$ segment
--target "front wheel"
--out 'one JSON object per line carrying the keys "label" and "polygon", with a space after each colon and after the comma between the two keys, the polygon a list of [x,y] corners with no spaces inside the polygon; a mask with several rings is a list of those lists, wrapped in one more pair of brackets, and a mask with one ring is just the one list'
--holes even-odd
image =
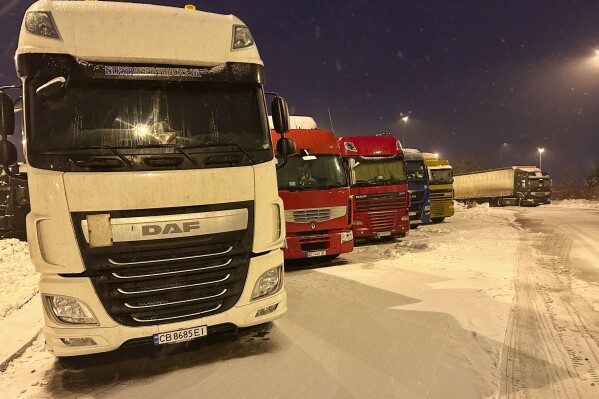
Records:
{"label": "front wheel", "polygon": [[412,224],[411,226],[410,224],[410,229],[412,230],[417,229],[419,225],[417,224]]}
{"label": "front wheel", "polygon": [[433,223],[440,223],[444,221],[445,217],[436,217],[431,219]]}

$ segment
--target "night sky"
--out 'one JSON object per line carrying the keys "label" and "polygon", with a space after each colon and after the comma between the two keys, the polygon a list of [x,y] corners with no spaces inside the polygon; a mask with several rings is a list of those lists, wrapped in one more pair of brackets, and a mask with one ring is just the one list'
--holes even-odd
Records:
{"label": "night sky", "polygon": [[[286,0],[238,1],[212,0],[193,3],[201,10],[236,15],[250,27],[266,67],[268,89],[286,96],[293,114],[313,116],[322,128],[330,128],[328,109],[338,136],[364,135],[389,131],[401,139],[405,133],[404,146],[439,153],[450,160],[466,153],[484,156],[489,167],[511,164],[539,164],[537,147],[544,147],[543,168],[557,178],[576,172],[582,177],[598,162],[599,126],[599,54],[599,0],[410,0],[383,1],[343,0]],[[1,0],[0,5],[0,84],[17,83],[13,60],[21,20],[30,0]],[[143,2],[181,6],[192,1],[147,1]],[[411,112],[411,118],[405,127],[400,120],[400,112]]]}

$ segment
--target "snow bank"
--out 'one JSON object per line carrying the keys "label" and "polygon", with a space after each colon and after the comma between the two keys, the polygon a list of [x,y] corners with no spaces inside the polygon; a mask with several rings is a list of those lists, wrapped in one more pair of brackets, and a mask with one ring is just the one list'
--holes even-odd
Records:
{"label": "snow bank", "polygon": [[20,307],[32,298],[38,291],[38,274],[34,269],[34,265],[30,262],[28,244],[15,239],[0,240],[0,319],[5,317]]}
{"label": "snow bank", "polygon": [[599,201],[580,199],[568,199],[566,200],[560,200],[552,201],[552,204],[544,206],[551,207],[569,208],[588,209],[599,209]]}

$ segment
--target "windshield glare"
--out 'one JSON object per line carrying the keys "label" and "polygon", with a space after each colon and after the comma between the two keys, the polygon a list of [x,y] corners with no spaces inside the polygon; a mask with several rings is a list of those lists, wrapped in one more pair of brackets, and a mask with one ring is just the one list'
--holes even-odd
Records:
{"label": "windshield glare", "polygon": [[406,181],[407,177],[406,176],[405,165],[403,161],[395,159],[396,160],[379,160],[373,161],[361,160],[355,168],[356,184],[362,184],[366,183],[375,185],[396,184],[400,181]]}
{"label": "windshield glare", "polygon": [[[308,160],[304,160],[302,156],[298,155],[289,156],[284,167],[277,169],[277,176],[279,188],[281,190],[322,189],[347,186],[347,180],[342,163],[340,155],[313,155],[317,159]],[[279,163],[283,162],[280,157]]]}
{"label": "windshield glare", "polygon": [[423,161],[406,161],[407,173],[407,177],[409,182],[421,182],[425,181],[425,169]]}
{"label": "windshield glare", "polygon": [[430,173],[430,182],[433,183],[451,183],[453,182],[452,171],[451,169],[429,169]]}
{"label": "windshield glare", "polygon": [[29,143],[32,153],[39,153],[56,150],[69,150],[88,147],[109,147],[121,148],[158,147],[166,145],[191,146],[205,146],[235,143],[247,150],[261,150],[270,148],[266,127],[262,93],[259,87],[251,85],[197,82],[125,81],[76,80],[69,82],[68,86],[57,94],[45,96],[35,94],[35,89],[45,83],[47,79],[37,79],[30,86],[28,99],[33,102]]}

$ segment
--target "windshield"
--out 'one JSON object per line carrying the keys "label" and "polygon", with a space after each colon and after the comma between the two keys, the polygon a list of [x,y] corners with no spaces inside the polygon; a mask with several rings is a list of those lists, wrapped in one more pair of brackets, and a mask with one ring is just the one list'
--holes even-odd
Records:
{"label": "windshield", "polygon": [[[277,169],[277,175],[279,190],[286,190],[291,191],[311,189],[327,189],[347,186],[347,180],[340,155],[318,155],[309,156],[317,159],[304,160],[302,156],[298,155],[294,155],[287,158],[287,162],[284,167]],[[279,157],[279,163],[283,162]]]}
{"label": "windshield", "polygon": [[445,184],[453,182],[453,175],[451,169],[435,169],[429,168],[430,174],[430,184]]}
{"label": "windshield", "polygon": [[407,173],[408,182],[425,182],[425,167],[423,161],[406,161]]}
{"label": "windshield", "polygon": [[362,160],[356,164],[355,169],[354,167],[356,178],[356,185],[385,185],[398,184],[407,180],[407,179],[404,161],[397,159],[391,160]]}
{"label": "windshield", "polygon": [[551,182],[549,179],[535,178],[529,178],[529,187],[532,188],[550,188],[551,186]]}
{"label": "windshield", "polygon": [[29,98],[33,103],[28,142],[32,154],[94,147],[133,148],[175,145],[182,147],[220,145],[234,143],[246,150],[261,150],[270,148],[265,122],[261,89],[257,86],[246,84],[191,82],[93,80],[89,79],[72,80],[58,93],[45,96],[36,94],[35,89],[45,83],[48,79],[37,79],[30,84]]}

